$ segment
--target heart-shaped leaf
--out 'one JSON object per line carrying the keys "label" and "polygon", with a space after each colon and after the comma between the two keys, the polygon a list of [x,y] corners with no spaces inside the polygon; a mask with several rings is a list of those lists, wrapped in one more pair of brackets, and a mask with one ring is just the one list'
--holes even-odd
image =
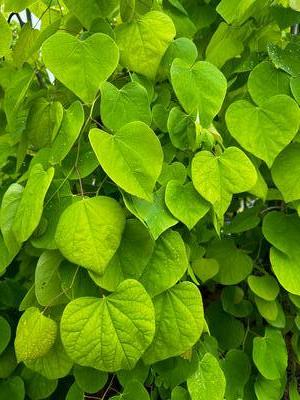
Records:
{"label": "heart-shaped leaf", "polygon": [[45,316],[35,307],[32,307],[27,309],[20,319],[17,329],[15,341],[15,347],[17,358],[20,361],[34,360],[46,354],[51,348],[54,345],[57,333],[57,325],[55,321]]}
{"label": "heart-shaped leaf", "polygon": [[176,33],[175,28],[171,19],[168,15],[158,11],[151,11],[129,23],[125,23],[118,26],[116,30],[117,43],[120,50],[121,64],[133,71],[141,74],[151,79],[155,78],[161,60],[170,43],[174,39]]}
{"label": "heart-shaped leaf", "polygon": [[300,156],[300,143],[292,143],[282,151],[276,159],[273,165],[271,170],[273,179],[275,184],[282,194],[285,201],[288,202],[294,201],[300,199],[300,162],[299,164]]}
{"label": "heart-shaped leaf", "polygon": [[243,192],[249,190],[255,185],[257,178],[256,169],[246,155],[239,149],[235,147],[230,147],[225,149],[224,153],[217,157],[208,151],[202,151],[196,154],[192,162],[192,178],[195,189],[199,192],[201,196],[213,205],[218,215],[221,216],[225,213],[231,201],[233,194]]}
{"label": "heart-shaped leaf", "polygon": [[300,251],[299,247],[300,237],[300,219],[296,214],[288,215],[278,212],[273,212],[266,215],[263,221],[263,233],[266,239],[274,246],[270,252],[270,257],[273,270],[280,284],[289,292],[296,295],[300,295]]}
{"label": "heart-shaped leaf", "polygon": [[100,108],[102,120],[105,126],[114,131],[116,131],[128,123],[136,121],[141,121],[149,125],[151,121],[151,113],[148,95],[146,89],[137,82],[131,82],[123,86],[120,90],[109,82],[105,82],[101,87],[101,108]]}
{"label": "heart-shaped leaf", "polygon": [[114,71],[118,65],[119,57],[119,51],[113,39],[106,35],[101,33],[94,34],[83,41],[65,32],[58,32],[50,37],[44,44],[42,48],[42,53],[45,64],[54,75],[59,80],[85,102],[90,103],[93,101],[101,85]]}
{"label": "heart-shaped leaf", "polygon": [[175,59],[171,67],[171,79],[174,90],[184,110],[189,114],[199,115],[201,126],[208,128],[214,118],[220,110],[226,94],[227,86],[226,78],[224,76],[214,65],[208,62],[200,61],[191,66],[183,60],[179,59]]}
{"label": "heart-shaped leaf", "polygon": [[125,224],[125,216],[122,209],[114,199],[102,196],[86,199],[76,202],[67,208],[61,215],[57,228],[55,238],[58,248],[65,257],[73,263],[87,268],[99,274],[103,273],[110,260],[120,245],[121,237]]}
{"label": "heart-shaped leaf", "polygon": [[170,180],[166,188],[165,198],[166,204],[169,209],[174,216],[183,223],[191,230],[197,223],[208,211],[210,207],[209,203],[201,197],[198,193],[194,188],[192,183],[190,182],[184,185],[179,182],[175,180]]}
{"label": "heart-shaped leaf", "polygon": [[155,330],[155,321],[153,305],[149,296],[141,284],[133,279],[122,282],[114,293],[101,299],[91,297],[79,298],[69,303],[64,310],[61,322],[61,334],[63,343],[69,356],[80,365],[92,367],[104,371],[117,371],[121,369],[132,369],[152,341]]}
{"label": "heart-shaped leaf", "polygon": [[299,128],[300,118],[300,112],[297,104],[291,97],[284,95],[276,95],[265,101],[260,107],[256,107],[248,101],[241,100],[231,104],[226,113],[226,122],[229,130],[234,139],[238,141],[240,145],[257,157],[265,161],[270,168],[279,153],[289,144],[296,134]]}
{"label": "heart-shaped leaf", "polygon": [[151,201],[153,188],[161,172],[163,160],[163,152],[159,140],[153,131],[144,122],[135,121],[124,126],[113,135],[97,129],[91,129],[89,137],[91,144],[100,164],[109,177],[119,186],[127,192],[138,197]]}
{"label": "heart-shaped leaf", "polygon": [[[153,299],[155,310],[156,327],[155,334],[153,341],[149,348],[144,355],[143,359],[146,364],[151,364],[183,353],[188,350],[196,343],[200,336],[203,328],[204,321],[202,300],[200,292],[196,286],[190,282],[182,282],[157,296]],[[171,334],[172,341],[169,340]],[[188,330],[185,328],[188,326]]]}

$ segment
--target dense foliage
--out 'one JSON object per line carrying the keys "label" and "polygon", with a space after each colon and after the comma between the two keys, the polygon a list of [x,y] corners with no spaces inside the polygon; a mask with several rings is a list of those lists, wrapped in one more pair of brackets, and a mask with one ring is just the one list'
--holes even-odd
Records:
{"label": "dense foliage", "polygon": [[300,352],[300,136],[300,38],[297,34],[300,21],[300,1],[294,0],[0,0],[0,379],[0,399],[28,399],[221,400],[299,400]]}

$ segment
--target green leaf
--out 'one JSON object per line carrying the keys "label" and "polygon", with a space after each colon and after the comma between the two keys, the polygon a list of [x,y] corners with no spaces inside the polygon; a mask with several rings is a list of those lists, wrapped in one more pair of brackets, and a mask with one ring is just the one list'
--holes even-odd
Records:
{"label": "green leaf", "polygon": [[149,367],[144,365],[143,361],[141,359],[135,366],[133,369],[129,370],[121,370],[117,373],[117,377],[119,382],[123,387],[132,380],[135,380],[144,383],[147,378],[149,374]]}
{"label": "green leaf", "polygon": [[175,59],[171,67],[171,80],[174,90],[183,109],[189,114],[199,115],[200,123],[205,128],[209,127],[213,119],[218,113],[220,110],[226,94],[227,86],[226,78],[224,76],[215,66],[207,62],[201,61],[195,63],[192,67],[187,63],[180,59]]}
{"label": "green leaf", "polygon": [[3,14],[1,12],[0,15],[0,57],[4,57],[8,54],[10,47],[12,39],[12,33],[8,23],[7,22]]}
{"label": "green leaf", "polygon": [[49,168],[46,172],[43,168],[41,164],[35,164],[30,171],[29,178],[22,194],[22,197],[18,206],[12,227],[12,230],[17,240],[21,243],[26,241],[32,234],[37,227],[40,221],[42,215],[44,199],[54,175],[54,168]]}
{"label": "green leaf", "polygon": [[178,107],[173,107],[170,112],[168,117],[167,126],[171,142],[173,146],[181,150],[194,149],[196,138],[196,131],[195,122],[191,116],[186,114]]}
{"label": "green leaf", "polygon": [[184,185],[179,182],[175,180],[171,180],[167,185],[166,189],[165,198],[166,204],[169,209],[173,215],[187,226],[190,231],[193,228],[201,218],[203,218],[208,211],[210,207],[208,203],[202,198],[194,188],[192,183],[190,182]]}
{"label": "green leaf", "polygon": [[[28,7],[36,1],[37,0],[4,0],[5,10],[5,12],[11,12],[9,11],[15,12],[19,12],[23,10],[27,7]],[[2,2],[3,4],[3,1]]]}
{"label": "green leaf", "polygon": [[134,279],[138,280],[149,262],[153,253],[155,243],[154,242],[145,226],[139,221],[132,219],[127,219],[125,228],[119,248],[109,263],[102,276],[90,271],[90,275],[95,282],[101,287],[109,291],[114,291],[123,280],[128,279]]}
{"label": "green leaf", "polygon": [[251,96],[254,102],[258,105],[263,105],[264,102],[269,99],[273,96],[282,94],[289,95],[290,93],[290,79],[289,75],[278,69],[277,70],[271,62],[265,61],[256,66],[252,71],[249,76],[248,83],[248,89]]}
{"label": "green leaf", "polygon": [[1,334],[0,339],[0,354],[2,354],[7,347],[10,341],[11,337],[11,328],[8,322],[4,317],[0,316],[0,330]]}
{"label": "green leaf", "polygon": [[176,180],[179,184],[183,184],[186,180],[187,174],[187,170],[183,163],[178,162],[174,162],[170,164],[168,164],[164,163],[163,166],[162,171],[158,179],[159,184],[163,185],[161,186],[165,186],[169,183],[168,182],[172,180]]}
{"label": "green leaf", "polygon": [[279,310],[278,306],[276,301],[268,301],[261,298],[257,296],[254,296],[254,298],[257,308],[259,312],[263,317],[269,321],[275,321],[278,316]]}
{"label": "green leaf", "polygon": [[285,202],[289,202],[300,199],[300,190],[299,186],[300,172],[299,162],[300,150],[300,143],[292,143],[283,150],[276,159],[272,167],[272,177],[277,187],[280,191],[284,198]]}
{"label": "green leaf", "polygon": [[92,393],[96,393],[104,387],[106,383],[109,375],[105,372],[100,371],[93,368],[87,367],[82,367],[78,365],[75,365],[73,371],[74,376],[77,384],[84,392]]}
{"label": "green leaf", "polygon": [[225,393],[225,389],[226,383],[224,375],[216,358],[211,354],[207,352],[199,363],[197,371],[187,380],[188,389],[192,400],[223,400]]}
{"label": "green leaf", "polygon": [[95,34],[82,41],[67,33],[63,32],[58,32],[53,35],[43,44],[42,51],[43,59],[46,65],[55,76],[59,80],[82,100],[87,103],[91,103],[94,99],[101,85],[114,71],[118,64],[119,54],[118,49],[114,41],[107,35],[100,33]]}
{"label": "green leaf", "polygon": [[284,339],[280,331],[272,328],[267,327],[265,331],[265,336],[261,338],[254,338],[253,343],[253,359],[255,364],[259,371],[266,379],[273,380],[280,379],[284,374],[286,370],[288,362],[288,358],[286,346]]}
{"label": "green leaf", "polygon": [[121,399],[128,400],[133,400],[137,399],[142,400],[150,400],[150,398],[148,393],[143,384],[136,380],[132,380],[125,385],[124,391],[121,396]]}
{"label": "green leaf", "polygon": [[171,396],[171,400],[189,400],[190,398],[188,392],[183,388],[184,387],[178,386],[172,390]]}
{"label": "green leaf", "polygon": [[263,233],[265,237],[274,247],[271,248],[270,257],[272,268],[280,284],[288,291],[296,295],[300,295],[300,252],[298,244],[300,239],[300,219],[294,214],[288,215],[278,212],[271,212],[264,217],[263,224]]}
{"label": "green leaf", "polygon": [[73,364],[70,359],[67,355],[58,335],[55,343],[49,351],[43,356],[31,361],[26,361],[25,365],[32,370],[33,370],[46,378],[52,380],[61,378],[67,376],[69,373]]}
{"label": "green leaf", "polygon": [[153,81],[155,77],[161,60],[170,43],[176,35],[175,28],[171,19],[164,13],[157,11],[150,11],[132,22],[119,25],[116,30],[117,42],[120,50],[121,64],[131,70],[147,77]]}
{"label": "green leaf", "polygon": [[16,377],[11,377],[7,380],[4,380],[0,382],[0,392],[1,396],[5,399],[24,400],[25,398],[25,389],[23,380],[18,376],[14,376]]}
{"label": "green leaf", "polygon": [[243,148],[265,161],[270,168],[276,157],[292,140],[298,131],[300,114],[299,108],[295,101],[286,95],[276,95],[265,101],[260,107],[256,107],[248,101],[240,100],[231,104],[226,113],[226,122],[229,130],[234,139],[236,139]]}
{"label": "green leaf", "polygon": [[171,230],[169,230],[161,235],[155,245],[151,258],[143,271],[139,279],[140,281],[151,296],[151,297],[156,296],[175,285],[188,268],[188,262],[185,245],[179,233]]}
{"label": "green leaf", "polygon": [[79,387],[75,381],[70,387],[67,394],[66,399],[67,400],[84,400],[85,395],[84,393]]}
{"label": "green leaf", "polygon": [[192,268],[194,272],[200,280],[204,283],[215,276],[218,273],[219,269],[219,265],[217,261],[218,260],[206,258],[198,258],[192,262]]}
{"label": "green leaf", "polygon": [[134,0],[120,0],[120,15],[123,22],[130,22],[134,16],[135,10],[135,5],[136,1]]}
{"label": "green leaf", "polygon": [[84,3],[79,2],[75,0],[65,0],[64,3],[68,8],[80,21],[84,27],[88,29],[96,18],[103,18],[107,17],[114,11],[118,4],[117,0],[89,0]]}
{"label": "green leaf", "polygon": [[252,11],[255,6],[256,0],[221,0],[216,9],[217,11],[228,24],[232,24],[237,25],[243,23],[250,16]]}
{"label": "green leaf", "polygon": [[15,218],[22,196],[24,188],[19,183],[15,183],[10,185],[3,197],[1,206],[0,215],[0,224],[4,242],[7,247],[9,253],[14,254],[14,255],[20,250],[20,246],[12,229]]}
{"label": "green leaf", "polygon": [[19,321],[16,334],[15,345],[16,354],[18,361],[29,361],[34,360],[47,354],[50,349],[54,345],[57,333],[57,325],[55,321],[45,316],[36,308],[32,307],[27,309],[23,314]]}
{"label": "green leaf", "polygon": [[9,377],[14,371],[17,367],[18,363],[16,359],[15,353],[13,345],[9,345],[5,350],[0,356],[0,377],[1,379],[5,379]]}
{"label": "green leaf", "polygon": [[62,340],[69,356],[80,365],[88,366],[105,371],[117,371],[121,369],[132,369],[152,341],[155,328],[153,306],[149,296],[141,284],[134,280],[127,280],[122,282],[114,293],[101,299],[89,297],[76,299],[67,305],[64,311],[61,322],[61,330]]}
{"label": "green leaf", "polygon": [[[156,327],[154,339],[144,356],[143,359],[146,364],[151,364],[155,362],[179,355],[190,349],[197,341],[202,333],[204,321],[202,300],[201,295],[197,287],[190,282],[181,282],[170,289],[155,297],[153,300],[155,311],[155,319]],[[172,341],[169,340],[172,335]],[[185,329],[188,325],[189,329]]]}
{"label": "green leaf", "polygon": [[226,382],[226,387],[225,396],[226,400],[235,400],[244,397],[244,388],[250,377],[251,370],[251,366],[249,358],[246,353],[240,350],[230,350],[226,355],[225,359],[221,362],[221,366],[223,370],[225,376]]}
{"label": "green leaf", "polygon": [[28,141],[30,145],[37,149],[45,147],[50,146],[52,142],[55,138],[61,125],[63,117],[63,107],[60,102],[48,102],[45,98],[41,98],[34,102],[30,109],[29,115],[27,120],[26,129],[26,136]]}
{"label": "green leaf", "polygon": [[206,257],[215,259],[219,265],[219,272],[214,278],[215,281],[224,285],[233,285],[238,283],[245,279],[251,272],[253,267],[253,261],[246,253],[241,250],[237,248],[233,240],[229,239],[221,240],[212,242],[210,246],[207,248]]}
{"label": "green leaf", "polygon": [[173,217],[166,206],[165,201],[165,189],[162,185],[162,187],[154,193],[153,203],[131,196],[124,196],[124,200],[125,204],[129,211],[133,214],[144,223],[149,230],[152,236],[155,240],[165,231],[169,228],[177,224],[178,220]]}
{"label": "green leaf", "polygon": [[67,155],[71,149],[79,135],[84,121],[84,113],[83,108],[80,102],[76,101],[67,109],[63,118],[61,127],[52,145],[49,158],[49,162],[53,165],[60,163]]}
{"label": "green leaf", "polygon": [[117,131],[130,122],[139,121],[143,122],[149,126],[151,122],[151,113],[148,94],[145,88],[136,82],[130,82],[123,86],[120,90],[109,82],[104,82],[101,87],[101,102],[100,109],[102,121],[106,127],[114,131]]}
{"label": "green leaf", "polygon": [[46,378],[35,372],[34,372],[27,368],[25,368],[21,375],[25,383],[26,388],[26,392],[30,397],[30,399],[34,400],[38,400],[48,398],[56,389],[58,384],[57,380],[50,380]]}
{"label": "green leaf", "polygon": [[135,121],[124,126],[113,135],[97,129],[91,129],[89,136],[91,144],[100,164],[109,177],[119,186],[127,192],[146,200],[152,200],[152,191],[162,169],[163,155],[162,149],[159,140],[152,130],[143,122]]}
{"label": "green leaf", "polygon": [[234,193],[244,192],[251,189],[255,185],[257,178],[257,173],[252,163],[242,151],[235,147],[229,147],[218,157],[207,151],[202,151],[196,154],[192,162],[192,178],[195,189],[208,201],[213,205],[218,215],[222,216],[228,208]]}
{"label": "green leaf", "polygon": [[83,199],[74,203],[65,210],[61,216],[58,224],[55,238],[58,248],[65,257],[72,262],[86,268],[99,274],[103,274],[106,267],[120,245],[122,232],[125,226],[125,216],[119,204],[114,199],[103,196],[98,196],[93,198]]}
{"label": "green leaf", "polygon": [[180,37],[171,42],[162,59],[159,69],[159,76],[163,79],[169,76],[171,66],[173,61],[177,58],[179,58],[191,65],[196,61],[198,55],[198,51],[196,46],[193,41],[184,37]]}
{"label": "green leaf", "polygon": [[298,104],[300,104],[300,79],[299,77],[295,77],[290,79],[290,87],[293,95]]}
{"label": "green leaf", "polygon": [[59,267],[64,258],[61,255],[58,251],[45,251],[41,256],[38,261],[35,272],[35,291],[36,297],[40,305],[45,306],[52,306],[67,303],[68,299],[64,293],[61,286],[61,280],[59,271]]}
{"label": "green leaf", "polygon": [[244,293],[243,289],[238,286],[228,286],[223,289],[221,297],[223,307],[226,312],[238,318],[241,318],[249,316],[252,313],[253,309],[252,303],[249,301],[244,299]]}
{"label": "green leaf", "polygon": [[268,43],[268,52],[270,57],[276,68],[280,68],[281,69],[289,74],[294,77],[300,74],[300,63],[299,59],[300,49],[299,40],[294,40],[289,43],[284,49],[273,43]]}
{"label": "green leaf", "polygon": [[249,286],[252,291],[258,296],[266,300],[267,301],[271,301],[275,300],[279,293],[279,288],[278,284],[276,280],[273,276],[267,274],[262,276],[258,276],[250,275],[247,280]]}

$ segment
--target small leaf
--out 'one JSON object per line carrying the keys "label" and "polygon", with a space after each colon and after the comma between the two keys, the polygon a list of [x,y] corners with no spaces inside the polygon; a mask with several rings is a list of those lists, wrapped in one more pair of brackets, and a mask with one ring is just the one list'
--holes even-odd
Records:
{"label": "small leaf", "polygon": [[275,300],[279,293],[279,288],[278,284],[276,280],[273,276],[269,275],[258,276],[250,275],[247,280],[250,288],[256,295],[268,301],[270,301]]}
{"label": "small leaf", "polygon": [[23,314],[19,321],[16,334],[15,345],[16,354],[18,361],[29,361],[34,360],[48,353],[48,352],[52,347],[54,345],[57,333],[57,327],[56,322],[40,313],[40,311],[36,308],[32,307],[27,309]]}

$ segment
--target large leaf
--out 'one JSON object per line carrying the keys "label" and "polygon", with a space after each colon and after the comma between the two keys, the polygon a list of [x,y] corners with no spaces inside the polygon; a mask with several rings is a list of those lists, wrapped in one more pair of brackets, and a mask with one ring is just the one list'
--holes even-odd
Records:
{"label": "large leaf", "polygon": [[255,185],[257,178],[257,174],[254,166],[244,153],[239,149],[235,147],[229,147],[218,157],[207,151],[202,151],[196,154],[192,162],[192,178],[195,189],[199,192],[201,196],[213,205],[218,215],[222,216],[227,209],[231,201],[233,194],[243,192],[249,190]]}
{"label": "large leaf", "polygon": [[13,232],[17,240],[21,243],[27,240],[32,234],[37,227],[40,221],[42,215],[44,199],[54,175],[54,168],[49,168],[46,172],[43,168],[41,164],[35,164],[31,169],[29,177],[17,209],[12,227]]}
{"label": "large leaf", "polygon": [[163,159],[163,155],[159,140],[151,129],[145,123],[136,121],[127,124],[117,131],[115,135],[111,135],[106,132],[95,129],[90,130],[89,138],[94,151],[96,154],[100,164],[104,170],[113,181],[123,189],[129,193],[147,200],[152,200],[152,192],[157,179],[161,171]]}
{"label": "large leaf", "polygon": [[6,56],[9,51],[10,46],[12,38],[12,33],[8,24],[3,14],[1,12],[0,15],[0,57],[2,57]]}
{"label": "large leaf", "polygon": [[46,354],[55,343],[57,332],[57,325],[55,321],[45,316],[36,308],[32,307],[27,309],[22,316],[19,321],[16,334],[15,345],[16,354],[18,361],[27,361],[34,360]]}
{"label": "large leaf", "polygon": [[253,359],[255,364],[259,371],[266,379],[273,380],[280,379],[284,374],[287,367],[288,362],[288,358],[286,346],[284,339],[280,331],[272,328],[267,327],[265,331],[265,336],[261,338],[254,338],[253,343]]}
{"label": "large leaf", "polygon": [[58,248],[67,259],[74,263],[82,266],[97,273],[102,274],[116,251],[120,245],[121,237],[125,224],[125,217],[123,211],[119,205],[114,199],[103,196],[100,196],[88,199],[83,199],[73,204],[66,209],[61,216],[58,224],[55,238]]}
{"label": "large leaf", "polygon": [[289,202],[300,199],[300,184],[299,186],[300,172],[299,160],[300,154],[300,143],[292,143],[283,150],[276,159],[272,167],[272,176],[275,184],[280,191],[283,196],[285,201]]}
{"label": "large leaf", "polygon": [[180,59],[175,59],[171,68],[171,79],[174,90],[184,110],[189,114],[199,115],[200,123],[202,126],[207,128],[220,110],[227,90],[227,83],[223,74],[213,65],[207,62],[201,61],[195,63],[192,67],[184,61]]}
{"label": "large leaf", "polygon": [[171,19],[164,13],[157,11],[152,11],[129,23],[125,23],[118,26],[116,30],[117,42],[120,50],[121,64],[133,71],[141,74],[151,79],[155,78],[161,59],[175,35],[175,28]]}
{"label": "large leaf", "polygon": [[[153,301],[155,309],[155,315],[156,327],[154,339],[148,350],[146,352],[143,358],[144,362],[149,364],[181,354],[190,349],[200,337],[203,327],[204,321],[202,300],[201,295],[197,287],[190,282],[183,282],[155,297]],[[172,336],[172,341],[169,340]],[[188,325],[188,331],[186,328]]]}
{"label": "large leaf", "polygon": [[300,114],[299,107],[293,99],[285,95],[275,95],[264,102],[261,106],[257,107],[245,100],[240,100],[231,104],[226,113],[226,122],[229,130],[234,139],[238,141],[240,145],[257,157],[265,161],[270,168],[279,153],[289,144],[296,134],[299,128]]}
{"label": "large leaf", "polygon": [[216,358],[211,354],[207,352],[199,363],[197,371],[187,380],[188,385],[188,389],[192,400],[223,400],[225,392],[226,381],[222,370]]}
{"label": "large leaf", "polygon": [[56,77],[60,81],[71,90],[85,102],[90,103],[93,101],[101,85],[114,71],[118,65],[119,55],[118,48],[112,39],[108,36],[101,33],[97,33],[89,37],[85,40],[81,41],[70,34],[63,32],[58,32],[50,37],[44,44],[42,50],[43,59],[46,65]]}
{"label": "large leaf", "polygon": [[85,297],[77,299],[68,304],[64,311],[61,322],[61,332],[63,343],[70,357],[80,365],[88,366],[105,371],[117,371],[121,369],[132,369],[136,363],[150,344],[153,338],[155,327],[153,306],[149,296],[141,284],[134,280],[123,281],[114,293],[101,299]]}
{"label": "large leaf", "polygon": [[141,121],[149,125],[151,121],[151,113],[148,94],[145,88],[136,82],[130,82],[123,86],[120,90],[109,82],[105,82],[101,87],[101,108],[100,108],[102,120],[105,126],[114,131],[116,131],[128,123],[136,121]]}
{"label": "large leaf", "polygon": [[263,233],[266,239],[274,246],[270,252],[270,257],[273,270],[280,284],[288,291],[296,295],[300,295],[300,250],[298,245],[300,238],[300,219],[294,214],[288,215],[278,212],[271,212],[264,218],[263,225]]}

